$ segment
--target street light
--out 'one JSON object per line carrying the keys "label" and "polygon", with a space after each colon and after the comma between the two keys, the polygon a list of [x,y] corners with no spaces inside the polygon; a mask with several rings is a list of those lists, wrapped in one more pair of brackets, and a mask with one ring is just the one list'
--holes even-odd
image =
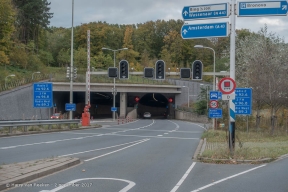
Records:
{"label": "street light", "polygon": [[181,86],[183,87],[187,87],[187,91],[188,91],[187,95],[188,99],[188,103],[187,104],[189,109],[190,104],[189,106],[189,95],[190,97],[189,92],[190,94],[189,87],[187,86]]}
{"label": "street light", "polygon": [[[194,48],[204,48],[212,50],[214,55],[213,70],[214,74],[213,72],[213,91],[217,90],[216,89],[215,76],[215,50],[213,48],[209,47],[205,47],[202,45],[195,45]],[[214,118],[212,119],[213,125],[213,130],[215,127],[215,120]],[[208,104],[208,100],[207,98],[207,102]],[[208,111],[208,108],[207,109]]]}
{"label": "street light", "polygon": [[40,74],[42,72],[37,71],[39,72],[33,72],[32,75],[32,81],[34,78],[34,74]]}
{"label": "street light", "polygon": [[15,74],[12,74],[5,77],[5,89],[7,86],[6,85],[6,81],[8,77],[15,77]]}
{"label": "street light", "polygon": [[[114,52],[114,69],[115,67],[115,61],[116,57],[115,56],[117,51],[126,50],[128,50],[128,48],[117,49],[115,50],[109,48],[103,47],[102,50],[109,50]],[[116,93],[115,88],[115,78],[113,78],[113,108],[115,108],[115,96],[116,94],[115,91]],[[113,121],[115,121],[115,111],[113,111]]]}

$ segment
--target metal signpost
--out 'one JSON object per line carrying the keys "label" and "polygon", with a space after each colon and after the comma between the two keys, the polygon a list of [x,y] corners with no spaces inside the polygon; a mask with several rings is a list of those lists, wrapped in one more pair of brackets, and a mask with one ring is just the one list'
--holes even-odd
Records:
{"label": "metal signpost", "polygon": [[33,107],[36,108],[52,108],[53,106],[53,84],[51,83],[34,83],[33,86]]}
{"label": "metal signpost", "polygon": [[236,96],[234,101],[235,105],[235,114],[238,115],[252,115],[252,89],[250,88],[236,88],[235,92]]}
{"label": "metal signpost", "polygon": [[240,17],[245,17],[250,16],[248,17],[262,16],[286,16],[287,14],[287,1],[258,1],[254,2],[238,2],[238,4],[237,15]]}
{"label": "metal signpost", "polygon": [[182,12],[182,16],[184,20],[206,19],[229,17],[229,3],[223,3],[221,4],[202,5],[192,6],[186,6],[184,7]]}
{"label": "metal signpost", "polygon": [[65,110],[68,111],[76,111],[76,104],[72,103],[73,104],[67,103],[65,105]]}
{"label": "metal signpost", "polygon": [[218,109],[211,109],[210,107],[209,112],[209,118],[222,118],[222,109],[216,108]]}
{"label": "metal signpost", "polygon": [[228,22],[222,22],[221,23],[217,23],[197,24],[187,24],[182,26],[181,31],[181,35],[183,39],[191,39],[202,38],[221,37],[225,37],[229,36],[229,26]]}

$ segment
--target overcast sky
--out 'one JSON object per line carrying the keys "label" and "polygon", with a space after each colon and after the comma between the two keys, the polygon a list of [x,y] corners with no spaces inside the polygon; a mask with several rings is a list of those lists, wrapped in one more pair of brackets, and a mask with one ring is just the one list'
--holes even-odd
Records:
{"label": "overcast sky", "polygon": [[[232,2],[229,0],[203,0],[196,2],[196,0],[122,0],[74,0],[74,26],[83,23],[95,22],[100,21],[112,24],[132,24],[143,23],[147,21],[165,20],[174,19],[182,19],[182,10],[184,6],[190,6]],[[281,37],[284,37],[286,42],[288,42],[288,20],[287,16],[272,16],[270,17],[236,17],[236,28],[238,29],[245,28],[255,32],[259,31],[261,27],[264,27],[265,22],[268,26],[268,30],[275,33]],[[51,12],[55,14],[51,20],[51,26],[62,27],[66,28],[71,27],[72,19],[72,0],[47,0],[51,2]],[[188,23],[211,23],[216,22],[229,21],[229,19],[210,19],[208,20],[198,20]],[[247,2],[252,0],[242,0]]]}

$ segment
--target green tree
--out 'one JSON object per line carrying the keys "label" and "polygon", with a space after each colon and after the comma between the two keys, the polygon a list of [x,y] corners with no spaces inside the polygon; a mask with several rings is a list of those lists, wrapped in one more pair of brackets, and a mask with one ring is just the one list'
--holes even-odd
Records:
{"label": "green tree", "polygon": [[49,19],[53,18],[53,13],[49,13],[50,9],[49,5],[52,4],[45,0],[28,0],[30,1],[22,0],[13,0],[13,1],[15,5],[18,9],[17,24],[18,34],[19,40],[25,44],[27,44],[30,40],[34,40],[37,48],[39,44],[38,39],[39,41],[39,34],[41,33],[41,29],[48,29],[48,27],[50,23]]}
{"label": "green tree", "polygon": [[15,29],[14,26],[16,12],[14,8],[13,9],[12,1],[10,0],[0,0],[0,65],[5,65],[9,63],[9,56],[8,58],[9,51],[9,47],[10,49],[12,43],[11,38],[12,35]]}

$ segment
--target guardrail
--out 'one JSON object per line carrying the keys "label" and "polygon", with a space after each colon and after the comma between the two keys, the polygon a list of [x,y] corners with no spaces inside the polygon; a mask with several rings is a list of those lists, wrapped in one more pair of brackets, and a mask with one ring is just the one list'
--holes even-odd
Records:
{"label": "guardrail", "polygon": [[71,120],[30,120],[12,121],[0,121],[0,129],[4,127],[9,127],[9,133],[12,133],[13,128],[16,128],[20,126],[24,126],[24,131],[27,132],[27,126],[45,125],[49,125],[48,129],[50,130],[52,125],[61,124],[67,124],[71,125],[72,124],[76,124],[80,123],[80,119],[75,119]]}

